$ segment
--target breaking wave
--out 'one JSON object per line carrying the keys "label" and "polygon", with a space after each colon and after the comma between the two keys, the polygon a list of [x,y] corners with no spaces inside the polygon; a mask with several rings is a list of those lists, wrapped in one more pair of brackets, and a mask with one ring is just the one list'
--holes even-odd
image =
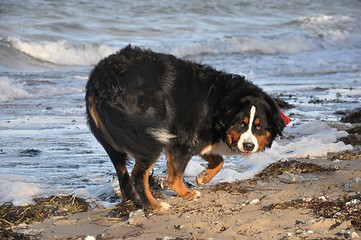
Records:
{"label": "breaking wave", "polygon": [[109,55],[117,50],[118,48],[108,46],[104,45],[94,44],[78,44],[63,40],[53,42],[51,41],[28,41],[13,37],[9,37],[7,40],[13,48],[37,60],[51,63],[59,65],[80,66],[89,66],[94,65],[101,59]]}

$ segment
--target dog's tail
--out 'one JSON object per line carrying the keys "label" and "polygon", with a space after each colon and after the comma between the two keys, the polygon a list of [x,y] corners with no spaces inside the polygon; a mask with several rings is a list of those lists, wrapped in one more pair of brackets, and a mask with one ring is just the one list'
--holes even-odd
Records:
{"label": "dog's tail", "polygon": [[176,136],[171,134],[158,122],[153,119],[138,115],[128,115],[120,108],[111,104],[102,102],[102,103],[95,104],[91,96],[87,98],[87,104],[88,122],[94,134],[110,145],[116,150],[120,152],[125,152],[136,158],[150,158],[159,154],[162,149],[170,140]]}

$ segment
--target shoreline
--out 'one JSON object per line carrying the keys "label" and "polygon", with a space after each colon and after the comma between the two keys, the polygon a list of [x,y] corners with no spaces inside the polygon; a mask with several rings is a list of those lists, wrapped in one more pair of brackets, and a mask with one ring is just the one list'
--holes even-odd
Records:
{"label": "shoreline", "polygon": [[[230,183],[220,183],[196,189],[203,193],[200,198],[193,200],[188,200],[169,195],[167,191],[162,192],[162,199],[171,204],[171,209],[161,214],[157,214],[141,210],[132,211],[129,218],[117,218],[106,216],[112,209],[91,209],[87,211],[62,217],[54,217],[47,220],[29,225],[16,227],[17,232],[33,236],[28,239],[190,239],[341,239],[358,239],[361,235],[361,167],[361,150],[358,146],[351,152],[330,154],[326,157],[297,159],[288,161],[294,164],[276,166],[277,171],[271,170],[273,164],[254,179]],[[345,210],[331,211],[343,201]],[[322,215],[313,209],[320,206],[324,207]],[[340,160],[351,155],[357,157],[351,160]],[[343,211],[351,211],[350,217]]]}
{"label": "shoreline", "polygon": [[252,179],[233,182],[221,182],[200,187],[191,186],[201,192],[200,198],[191,200],[178,197],[171,191],[159,189],[157,182],[152,184],[157,198],[170,204],[172,208],[162,213],[155,213],[140,209],[133,204],[123,204],[110,208],[88,203],[83,199],[72,196],[55,196],[38,199],[33,210],[31,205],[20,208],[11,208],[11,204],[0,206],[0,239],[28,239],[32,240],[43,239],[65,239],[69,240],[82,239],[90,240],[121,239],[259,239],[361,239],[361,139],[359,124],[346,126],[341,124],[333,127],[347,131],[350,135],[338,139],[353,146],[353,150],[342,152],[330,153],[322,157],[309,157],[289,159],[273,163]]}

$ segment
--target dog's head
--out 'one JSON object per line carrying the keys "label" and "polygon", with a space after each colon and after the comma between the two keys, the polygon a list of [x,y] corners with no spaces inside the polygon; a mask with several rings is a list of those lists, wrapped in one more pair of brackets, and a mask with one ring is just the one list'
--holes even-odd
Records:
{"label": "dog's head", "polygon": [[266,148],[270,148],[274,139],[277,135],[282,137],[282,131],[287,123],[284,119],[282,114],[278,106],[274,100],[266,94],[262,94],[261,96],[248,96],[238,101],[238,104],[229,106],[227,111],[223,114],[219,124],[221,125],[222,132],[221,134],[224,142],[230,147],[233,152],[238,151],[242,154],[248,155],[249,154],[264,150]]}

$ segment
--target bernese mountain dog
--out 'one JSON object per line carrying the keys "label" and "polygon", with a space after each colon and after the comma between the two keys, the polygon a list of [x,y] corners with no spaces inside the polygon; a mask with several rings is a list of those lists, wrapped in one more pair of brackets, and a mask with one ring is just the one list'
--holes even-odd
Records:
{"label": "bernese mountain dog", "polygon": [[[108,154],[115,168],[119,181],[123,202],[128,200],[140,201],[143,207],[156,211],[165,211],[170,205],[156,200],[150,192],[148,179],[150,172],[163,150],[166,157],[167,171],[167,185],[179,196],[186,198],[196,198],[201,195],[198,191],[189,189],[183,182],[185,168],[192,156],[198,155],[210,164],[196,178],[197,185],[207,184],[221,169],[224,161],[221,155],[248,155],[269,148],[277,135],[281,135],[286,124],[276,102],[260,88],[246,80],[244,76],[218,71],[209,66],[179,59],[174,56],[142,49],[130,45],[100,61],[92,71],[86,86],[86,107],[88,124],[92,132]],[[127,170],[127,161],[132,158],[136,161],[130,175]]]}

